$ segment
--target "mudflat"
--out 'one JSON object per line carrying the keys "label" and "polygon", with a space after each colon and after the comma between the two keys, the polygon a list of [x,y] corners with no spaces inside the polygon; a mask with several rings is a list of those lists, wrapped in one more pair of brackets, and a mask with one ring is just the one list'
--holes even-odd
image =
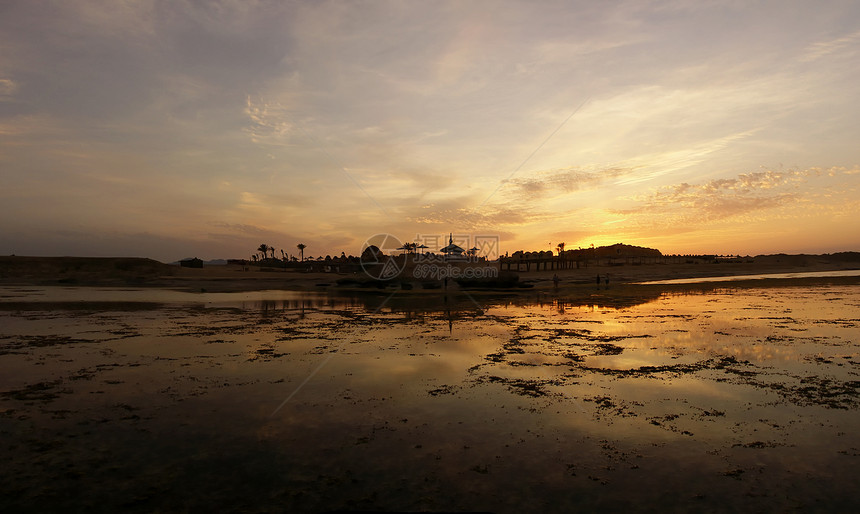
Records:
{"label": "mudflat", "polygon": [[727,283],[698,290],[614,285],[606,289],[487,294],[451,291],[422,296],[399,290],[365,293],[322,291],[191,292],[156,288],[0,286],[0,505],[1,511],[166,511],[235,510],[252,512],[399,511],[569,512],[574,511],[857,511],[860,455],[860,345],[860,285],[827,283],[748,287]]}

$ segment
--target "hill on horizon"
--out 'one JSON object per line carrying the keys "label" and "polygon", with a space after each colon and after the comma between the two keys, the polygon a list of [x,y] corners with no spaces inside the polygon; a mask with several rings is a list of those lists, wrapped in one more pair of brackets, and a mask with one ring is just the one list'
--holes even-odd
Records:
{"label": "hill on horizon", "polygon": [[105,283],[130,284],[148,282],[159,277],[172,275],[177,267],[148,258],[132,257],[42,257],[20,256],[0,256],[0,281],[12,283],[16,280],[41,279],[48,277],[59,277],[58,282],[62,284],[74,284]]}
{"label": "hill on horizon", "polygon": [[637,257],[659,257],[663,255],[661,251],[657,249],[619,243],[612,245],[581,249],[571,250],[565,250],[564,254],[573,256],[580,255],[587,255],[601,258],[616,257],[620,258]]}

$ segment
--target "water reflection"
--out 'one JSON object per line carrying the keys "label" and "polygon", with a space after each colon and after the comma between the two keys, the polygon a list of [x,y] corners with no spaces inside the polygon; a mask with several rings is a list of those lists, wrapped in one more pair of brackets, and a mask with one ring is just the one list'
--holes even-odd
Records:
{"label": "water reflection", "polygon": [[590,294],[575,296],[562,296],[547,294],[539,294],[523,296],[503,295],[446,294],[434,295],[418,295],[391,293],[384,295],[359,293],[276,300],[247,301],[236,303],[207,304],[207,308],[236,308],[246,311],[257,311],[261,317],[275,318],[288,315],[303,319],[311,312],[340,313],[344,315],[363,315],[387,316],[386,320],[393,321],[427,323],[433,320],[442,319],[448,324],[448,333],[453,333],[455,325],[465,320],[479,320],[487,311],[508,312],[536,309],[562,315],[572,312],[624,309],[656,301],[663,295],[658,291],[651,290],[637,295]]}
{"label": "water reflection", "polygon": [[29,288],[6,288],[0,288],[0,310],[152,310],[180,304],[194,305],[205,308],[257,311],[265,315],[294,311],[327,310],[362,310],[370,312],[387,312],[411,315],[420,313],[472,311],[501,306],[528,306],[551,307],[562,313],[567,309],[588,306],[595,308],[624,308],[655,301],[663,293],[657,289],[645,288],[639,291],[623,293],[610,291],[575,295],[563,295],[548,293],[500,293],[456,292],[432,294],[415,294],[399,290],[392,293],[350,292],[260,291],[227,293],[192,293],[151,288],[131,289],[51,287]]}
{"label": "water reflection", "polygon": [[397,292],[382,295],[361,293],[328,295],[294,299],[212,303],[205,304],[211,308],[231,306],[245,310],[255,310],[264,315],[272,315],[286,312],[318,310],[341,310],[379,313],[402,314],[405,319],[420,318],[429,314],[443,314],[449,318],[480,315],[484,311],[491,308],[526,307],[554,310],[562,315],[569,310],[592,309],[622,309],[657,301],[664,293],[658,290],[649,289],[633,294],[616,294],[556,295],[552,294],[508,295],[449,294],[423,295],[401,294]]}
{"label": "water reflection", "polygon": [[710,277],[702,277],[678,279],[671,279],[643,282],[639,283],[642,285],[661,285],[690,284],[714,282],[724,282],[775,279],[827,278],[852,277],[856,277],[860,276],[860,269],[848,270],[778,273],[738,275]]}

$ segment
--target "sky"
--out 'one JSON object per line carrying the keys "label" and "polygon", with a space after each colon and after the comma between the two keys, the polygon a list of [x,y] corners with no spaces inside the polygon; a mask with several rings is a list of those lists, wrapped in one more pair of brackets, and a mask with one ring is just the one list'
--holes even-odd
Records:
{"label": "sky", "polygon": [[0,1],[0,255],[148,256],[168,263],[182,258],[248,258],[262,242],[295,256],[298,242],[307,245],[305,256],[359,254],[365,241],[377,234],[390,234],[402,241],[440,241],[452,233],[466,244],[497,238],[497,251],[567,249],[621,243],[657,248],[664,253],[755,254],[860,252],[860,2],[850,1],[468,1],[73,1]]}

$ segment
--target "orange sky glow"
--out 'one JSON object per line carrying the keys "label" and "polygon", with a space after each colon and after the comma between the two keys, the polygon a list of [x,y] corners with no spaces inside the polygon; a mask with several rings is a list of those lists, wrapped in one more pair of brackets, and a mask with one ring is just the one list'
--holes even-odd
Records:
{"label": "orange sky glow", "polygon": [[305,256],[358,254],[367,237],[387,232],[406,242],[448,235],[498,237],[500,253],[622,243],[658,248],[665,253],[827,253],[860,249],[860,2],[824,0],[820,2],[623,1],[611,2],[160,2],[154,1],[4,2],[0,10],[0,254],[152,257],[166,262],[186,258],[248,258],[261,242],[295,255],[298,242],[306,244]]}

